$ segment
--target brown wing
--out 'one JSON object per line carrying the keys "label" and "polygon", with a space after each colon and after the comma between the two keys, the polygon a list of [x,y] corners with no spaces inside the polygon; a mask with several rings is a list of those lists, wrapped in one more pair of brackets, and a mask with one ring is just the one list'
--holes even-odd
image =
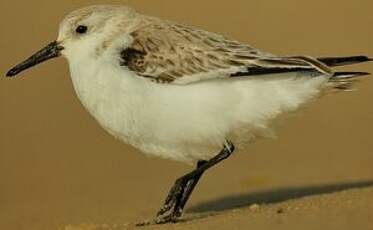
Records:
{"label": "brown wing", "polygon": [[227,78],[233,76],[244,76],[257,74],[258,72],[265,73],[287,72],[302,70],[314,70],[331,75],[332,71],[329,68],[320,62],[312,58],[306,57],[278,57],[258,50],[250,46],[213,33],[176,24],[169,22],[159,21],[152,18],[146,23],[132,32],[133,42],[130,47],[125,48],[121,53],[121,64],[141,76],[149,78],[157,82],[187,83],[215,78]]}

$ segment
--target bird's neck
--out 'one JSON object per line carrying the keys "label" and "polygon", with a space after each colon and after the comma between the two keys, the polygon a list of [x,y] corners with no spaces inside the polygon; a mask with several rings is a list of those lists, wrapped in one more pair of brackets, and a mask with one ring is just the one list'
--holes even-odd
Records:
{"label": "bird's neck", "polygon": [[[134,77],[130,71],[124,69],[117,63],[108,62],[102,58],[83,58],[79,59],[69,59],[69,63],[72,81],[77,95],[85,107],[92,113],[94,113],[97,107],[101,107],[116,93],[115,97],[119,97],[126,98],[131,97],[135,94],[138,96],[140,88],[144,85],[140,83],[143,79],[139,77]],[[110,102],[106,103],[110,105]]]}

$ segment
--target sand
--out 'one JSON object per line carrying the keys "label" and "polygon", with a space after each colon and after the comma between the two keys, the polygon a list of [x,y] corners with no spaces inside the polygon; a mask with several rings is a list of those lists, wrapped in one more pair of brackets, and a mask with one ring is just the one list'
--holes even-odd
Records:
{"label": "sand", "polygon": [[[137,150],[119,142],[103,131],[82,107],[73,90],[66,61],[60,59],[43,64],[15,79],[0,78],[0,230],[109,229],[117,228],[132,229],[136,223],[154,218],[174,180],[192,169],[192,166],[170,161],[146,157]],[[372,139],[373,121],[373,78],[359,82],[357,91],[326,96],[289,119],[279,129],[275,140],[262,140],[240,148],[231,158],[210,170],[204,175],[188,203],[183,221],[177,224],[144,227],[135,229],[287,229],[373,229],[373,143]],[[4,73],[12,66],[54,39],[60,19],[73,9],[95,3],[127,3],[149,14],[204,28],[225,34],[273,53],[286,55],[303,54],[314,56],[373,54],[372,38],[373,0],[318,0],[308,1],[286,0],[281,1],[241,0],[222,1],[208,0],[193,0],[185,1],[163,0],[94,1],[78,0],[53,1],[31,0],[0,1],[1,53],[0,72]],[[373,62],[341,69],[373,72]]]}
{"label": "sand", "polygon": [[367,188],[363,189],[350,189],[344,191],[304,197],[271,204],[253,204],[249,206],[221,212],[201,214],[186,215],[181,223],[162,225],[151,225],[144,227],[137,227],[135,223],[119,224],[106,224],[96,225],[92,224],[72,225],[61,227],[64,230],[116,230],[125,229],[164,230],[175,229],[179,230],[210,229],[274,229],[279,230],[284,229],[317,229],[321,230],[338,229],[356,229],[373,229],[373,188]]}

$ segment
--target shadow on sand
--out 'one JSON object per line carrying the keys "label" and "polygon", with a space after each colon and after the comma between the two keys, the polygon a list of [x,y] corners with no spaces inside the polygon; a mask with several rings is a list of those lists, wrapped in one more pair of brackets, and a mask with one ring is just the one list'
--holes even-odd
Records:
{"label": "shadow on sand", "polygon": [[370,187],[373,186],[373,179],[368,181],[364,181],[349,183],[343,183],[324,185],[317,186],[297,187],[279,189],[259,192],[225,197],[201,203],[191,207],[186,211],[194,213],[216,212],[238,208],[246,206],[254,203],[261,204],[271,204],[304,197],[314,195],[325,194],[330,193],[337,192],[350,189]]}

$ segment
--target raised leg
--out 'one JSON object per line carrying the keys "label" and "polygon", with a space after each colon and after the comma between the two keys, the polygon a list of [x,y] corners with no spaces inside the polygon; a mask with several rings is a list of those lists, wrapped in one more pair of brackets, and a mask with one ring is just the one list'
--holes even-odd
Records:
{"label": "raised leg", "polygon": [[234,150],[234,146],[231,142],[227,142],[226,144],[219,154],[213,158],[207,161],[199,161],[196,169],[189,173],[176,180],[167,197],[163,206],[157,215],[156,222],[157,224],[161,224],[171,222],[176,222],[179,217],[181,217],[184,208],[192,192],[199,180],[203,173],[208,169],[212,167],[222,161],[226,159],[232,154]]}

